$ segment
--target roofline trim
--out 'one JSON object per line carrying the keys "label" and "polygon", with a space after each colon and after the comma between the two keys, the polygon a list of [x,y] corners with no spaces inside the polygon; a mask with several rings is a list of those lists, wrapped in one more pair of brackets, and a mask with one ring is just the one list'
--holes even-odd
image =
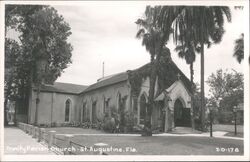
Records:
{"label": "roofline trim", "polygon": [[[75,95],[79,95],[80,93],[64,92],[56,91],[44,90],[40,90],[40,92],[44,92],[57,93],[68,94]],[[37,89],[33,89],[33,91],[37,91]]]}
{"label": "roofline trim", "polygon": [[[87,93],[87,92],[93,91],[100,88],[104,88],[112,85],[111,85],[118,84],[118,83],[124,82],[128,80],[128,78],[127,79],[121,80],[119,81],[114,83],[108,84],[104,86],[98,87],[93,89],[87,90],[88,88],[85,89],[86,89],[81,92],[79,94]],[[92,86],[91,84],[90,86]],[[93,84],[94,85],[94,84]],[[87,90],[87,91],[86,91]]]}

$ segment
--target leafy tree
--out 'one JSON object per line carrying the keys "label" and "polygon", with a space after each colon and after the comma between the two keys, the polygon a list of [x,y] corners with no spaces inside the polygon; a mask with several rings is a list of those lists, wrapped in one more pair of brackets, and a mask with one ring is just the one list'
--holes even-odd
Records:
{"label": "leafy tree", "polygon": [[16,41],[9,39],[6,38],[5,41],[5,71],[4,76],[5,80],[4,85],[5,90],[4,93],[5,97],[4,102],[4,116],[5,116],[4,120],[4,124],[7,125],[7,106],[8,100],[15,100],[19,98],[21,98],[18,92],[19,92],[19,90],[21,78],[19,79],[21,71],[20,72],[19,66],[20,68],[20,63],[18,64],[19,61],[22,61],[20,57],[19,58],[21,50],[21,49],[19,45]]}
{"label": "leafy tree", "polygon": [[232,112],[234,106],[236,106],[240,103],[243,103],[244,97],[244,89],[243,74],[236,71],[235,70],[223,72],[223,70],[221,69],[216,71],[216,73],[211,74],[206,82],[207,82],[210,87],[209,92],[210,90],[211,96],[209,99],[209,101],[213,106],[217,108],[218,115],[219,120],[223,120],[224,119],[220,118],[224,111],[225,112]]}
{"label": "leafy tree", "polygon": [[231,71],[233,72],[228,72],[228,69],[225,73],[221,68],[214,73],[211,74],[206,82],[210,87],[209,91],[211,94],[211,99],[217,102],[219,102],[218,99],[220,98],[224,99],[221,102],[227,97],[232,97],[230,102],[234,103],[235,104],[230,107],[224,107],[227,109],[232,110],[232,106],[234,106],[238,104],[243,102],[244,85],[243,80],[243,74],[238,72],[234,70]]}
{"label": "leafy tree", "polygon": [[233,56],[236,57],[237,60],[240,64],[241,62],[244,58],[244,34],[242,33],[239,39],[236,40],[235,43],[234,51]]}
{"label": "leafy tree", "polygon": [[[24,98],[16,105],[19,105],[21,110],[28,106],[28,102],[29,91],[33,83],[38,89],[37,97],[39,100],[39,88],[42,83],[52,83],[60,76],[62,71],[71,63],[71,58],[72,46],[67,42],[67,38],[71,35],[69,24],[65,22],[63,17],[57,13],[57,11],[52,7],[48,6],[26,5],[6,5],[5,15],[7,15],[5,19],[6,24],[5,31],[6,33],[13,29],[18,33],[19,37],[18,42],[15,43],[17,48],[17,44],[20,48],[17,53],[15,50],[9,50],[14,45],[9,45],[14,41],[5,41],[5,69],[7,72],[10,68],[9,63],[13,69],[18,69],[19,73],[15,72],[10,74],[9,78],[13,78],[18,81],[19,84],[15,84],[19,90],[15,96],[19,98]],[[10,95],[16,90],[10,86],[5,86],[6,98],[11,100]],[[18,55],[15,60],[8,57],[13,55]],[[10,84],[10,80],[6,78],[5,81],[6,85]],[[12,54],[7,55],[6,51],[11,51]],[[9,39],[6,34],[5,33],[6,39]],[[18,99],[14,100],[18,102]],[[24,106],[20,106],[21,103]]]}

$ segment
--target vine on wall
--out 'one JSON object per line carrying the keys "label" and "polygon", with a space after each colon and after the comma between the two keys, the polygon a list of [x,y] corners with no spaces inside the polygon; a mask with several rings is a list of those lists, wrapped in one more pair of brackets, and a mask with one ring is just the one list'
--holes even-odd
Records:
{"label": "vine on wall", "polygon": [[[158,85],[159,89],[155,91],[159,93],[170,86],[178,79],[177,76],[179,72],[180,76],[180,80],[181,79],[186,83],[184,84],[188,84],[189,81],[173,62],[170,56],[170,54],[163,54],[160,59],[158,63],[156,64],[158,80]],[[132,71],[128,71],[129,78],[129,82],[131,86],[132,96],[137,97],[139,96],[141,90],[141,86],[143,81],[145,78],[150,76],[151,66],[151,64],[149,63],[140,68]],[[188,86],[190,85],[185,85]]]}

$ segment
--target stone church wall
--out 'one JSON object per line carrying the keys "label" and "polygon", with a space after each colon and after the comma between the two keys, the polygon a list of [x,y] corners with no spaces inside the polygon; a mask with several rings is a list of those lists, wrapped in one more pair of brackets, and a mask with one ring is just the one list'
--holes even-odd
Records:
{"label": "stone church wall", "polygon": [[[69,122],[78,121],[79,121],[79,111],[77,105],[78,96],[77,95],[61,93],[51,92],[40,92],[39,99],[40,97],[40,101],[38,109],[38,124],[46,124],[57,123],[62,124],[60,123],[65,123],[65,104],[68,99],[70,100],[70,113]],[[37,92],[33,91],[30,99],[29,122],[29,123],[33,124],[35,123],[35,119],[36,99],[36,93]]]}
{"label": "stone church wall", "polygon": [[[106,110],[109,111],[110,108],[113,107],[118,110],[118,94],[120,94],[122,98],[126,96],[125,109],[125,110],[129,110],[131,106],[130,105],[130,88],[128,83],[126,82],[128,81],[123,81],[125,82],[122,82],[93,90],[82,95],[81,98],[82,101],[79,103],[83,103],[80,105],[80,109],[83,109],[84,107],[83,105],[86,104],[85,109],[85,114],[82,118],[82,121],[85,121],[87,119],[91,121],[92,121],[92,107],[94,102],[96,102],[96,116],[98,120],[99,120],[103,119],[104,113],[104,100],[105,100],[109,99],[108,106]],[[81,111],[82,112],[84,110],[81,110]]]}

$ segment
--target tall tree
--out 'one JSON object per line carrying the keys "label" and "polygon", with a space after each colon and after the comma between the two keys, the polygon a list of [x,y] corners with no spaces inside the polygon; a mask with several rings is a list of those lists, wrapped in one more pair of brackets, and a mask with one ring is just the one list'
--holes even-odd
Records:
{"label": "tall tree", "polygon": [[[136,21],[136,23],[139,27],[139,29],[136,35],[137,38],[142,39],[142,44],[150,54],[150,65],[151,63],[150,81],[149,94],[146,115],[146,120],[144,125],[144,129],[145,135],[151,136],[152,135],[151,124],[152,108],[153,109],[155,90],[156,76],[157,64],[158,64],[162,54],[163,50],[168,50],[169,52],[169,49],[165,46],[169,39],[169,37],[172,31],[171,29],[171,25],[177,15],[183,7],[182,6],[173,8],[173,7],[160,6],[150,7],[152,6],[147,6],[143,18]],[[158,25],[157,21],[161,21],[163,20],[158,18],[163,10],[166,15],[164,18],[164,20],[169,22],[169,25],[165,25],[162,29],[164,30],[160,30],[160,26]],[[167,59],[171,59],[170,57]]]}
{"label": "tall tree", "polygon": [[[21,109],[28,107],[27,103],[30,88],[33,83],[37,87],[39,87],[44,79],[44,83],[53,83],[61,73],[68,65],[71,61],[71,56],[72,48],[71,44],[66,41],[71,34],[69,24],[65,22],[63,17],[57,13],[57,11],[52,7],[48,6],[26,5],[6,5],[5,15],[7,15],[5,19],[6,25],[6,32],[11,32],[11,30],[15,30],[19,36],[18,40],[20,48],[20,51],[17,59],[9,63],[14,67],[18,67],[21,73],[11,73],[12,77],[19,81],[18,90],[19,88],[18,95],[22,96],[23,100],[16,105],[24,104]],[[5,89],[7,91],[14,91],[14,89],[6,86]],[[9,48],[6,44],[5,52],[9,50]],[[5,79],[6,85],[7,85],[9,81]],[[5,66],[7,60],[9,60],[8,57],[5,60]],[[6,65],[5,67],[6,71],[8,68]],[[6,38],[9,36],[6,34]],[[18,62],[15,65],[14,62]],[[9,98],[8,96],[5,97]]]}
{"label": "tall tree", "polygon": [[19,45],[16,41],[9,39],[6,38],[5,41],[5,64],[4,79],[5,77],[4,86],[5,89],[4,94],[4,125],[6,125],[8,124],[7,119],[7,110],[8,112],[7,106],[8,100],[17,100],[15,99],[21,98],[18,92],[19,90],[20,85],[20,81],[19,76],[21,72],[19,68],[20,66],[21,65],[17,63],[20,61],[22,61],[20,57],[19,58],[21,50],[21,49]]}
{"label": "tall tree", "polygon": [[242,33],[239,39],[236,40],[235,43],[234,51],[233,56],[236,57],[237,60],[240,64],[241,62],[244,58],[244,34]]}
{"label": "tall tree", "polygon": [[179,45],[174,49],[178,52],[178,56],[183,59],[185,59],[186,63],[189,64],[190,68],[190,74],[191,88],[191,113],[192,111],[191,122],[192,128],[195,128],[194,115],[194,93],[195,89],[194,78],[194,72],[193,65],[195,61],[196,55],[197,50],[196,49],[194,43],[193,44],[190,40],[189,42],[185,42],[184,44]]}
{"label": "tall tree", "polygon": [[[176,19],[173,24],[174,29],[174,33],[173,35],[175,40],[179,40],[183,44],[190,41],[194,42],[196,48],[200,51],[201,57],[201,81],[200,79],[201,87],[201,119],[203,131],[205,124],[205,103],[204,80],[204,46],[210,47],[212,43],[219,43],[222,39],[224,32],[225,32],[224,27],[224,14],[228,22],[232,21],[231,20],[231,13],[229,7],[219,6],[187,6],[179,15]],[[167,24],[167,22],[164,23]]]}

